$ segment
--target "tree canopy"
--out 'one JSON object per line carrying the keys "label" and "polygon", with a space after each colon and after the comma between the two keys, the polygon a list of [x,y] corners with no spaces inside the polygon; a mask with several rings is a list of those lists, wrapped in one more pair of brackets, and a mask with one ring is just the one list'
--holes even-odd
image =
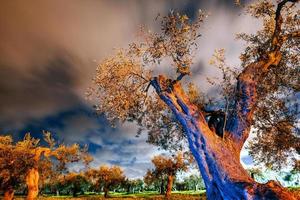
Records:
{"label": "tree canopy", "polygon": [[86,175],[96,187],[96,188],[101,189],[103,189],[105,198],[106,197],[108,197],[109,190],[110,190],[124,182],[126,177],[125,176],[122,168],[118,166],[112,166],[110,167],[105,165],[101,165],[98,169],[89,169],[86,173]]}
{"label": "tree canopy", "polygon": [[187,171],[188,167],[192,161],[192,159],[190,159],[182,153],[177,153],[177,154],[170,157],[162,155],[158,155],[153,157],[152,162],[155,168],[152,170],[149,169],[146,174],[144,178],[145,182],[149,185],[157,181],[161,183],[161,193],[163,192],[164,184],[165,180],[167,180],[166,191],[166,197],[169,197],[171,193],[173,183],[177,172],[182,171]]}
{"label": "tree canopy", "polygon": [[214,102],[207,99],[191,82],[192,71],[191,67],[197,39],[200,35],[198,30],[206,15],[200,12],[196,20],[190,20],[187,16],[172,12],[161,20],[161,33],[144,32],[143,41],[130,44],[128,48],[120,50],[116,55],[105,60],[99,64],[94,81],[95,87],[91,90],[98,100],[96,108],[99,112],[103,113],[113,122],[117,120],[126,121],[135,121],[141,128],[148,131],[148,142],[167,148],[172,147],[180,147],[182,138],[186,137],[191,152],[196,160],[203,179],[205,183],[208,199],[249,199],[253,198],[296,199],[292,194],[273,181],[262,184],[257,183],[247,172],[240,163],[240,153],[250,134],[257,132],[249,146],[250,152],[255,161],[263,162],[276,170],[286,164],[297,167],[299,162],[299,101],[297,97],[299,93],[299,10],[296,6],[297,0],[283,0],[274,5],[272,1],[262,0],[248,6],[247,12],[255,18],[261,19],[263,27],[254,34],[241,33],[236,36],[245,41],[247,46],[240,56],[241,62],[240,70],[236,73],[225,65],[223,57],[215,56],[219,66],[223,73],[222,94],[224,101]]}
{"label": "tree canopy", "polygon": [[[87,153],[87,148],[82,148],[77,144],[67,146],[63,144],[57,145],[49,132],[44,131],[44,142],[48,145],[43,145],[40,143],[40,139],[33,138],[29,133],[26,134],[23,140],[14,143],[11,136],[0,136],[0,189],[5,192],[10,190],[12,191],[22,184],[26,183],[29,193],[32,191],[31,188],[35,188],[38,192],[39,183],[45,183],[50,181],[56,175],[67,171],[67,164],[69,163],[82,161],[86,166],[92,160],[91,156]],[[39,172],[42,172],[40,177]]]}
{"label": "tree canopy", "polygon": [[[255,136],[249,146],[250,153],[257,162],[262,162],[273,166],[276,170],[288,162],[298,166],[295,154],[299,154],[299,107],[299,61],[299,11],[296,7],[296,0],[289,4],[285,0],[277,6],[272,2],[267,0],[261,0],[247,6],[246,12],[252,16],[262,21],[262,27],[255,34],[238,33],[237,38],[246,42],[247,46],[241,54],[241,67],[236,70],[224,64],[225,60],[221,52],[217,52],[214,63],[220,68],[224,79],[217,87],[222,88],[217,96],[221,96],[221,101],[211,101],[192,80],[191,66],[193,68],[193,58],[202,44],[197,45],[197,39],[202,35],[198,32],[207,15],[200,11],[197,19],[191,20],[186,15],[182,15],[173,11],[164,17],[159,17],[161,27],[161,31],[157,33],[147,31],[143,31],[140,42],[131,43],[127,49],[121,49],[114,55],[106,59],[99,64],[94,80],[94,84],[88,95],[95,95],[98,101],[95,107],[98,112],[104,113],[111,122],[119,121],[134,121],[139,125],[141,130],[148,131],[148,142],[158,145],[163,148],[168,149],[173,147],[178,148],[185,137],[181,125],[152,88],[150,83],[157,74],[166,74],[165,89],[185,77],[185,82],[181,82],[186,93],[192,103],[196,105],[204,113],[216,107],[226,113],[227,120],[237,113],[236,104],[239,93],[235,87],[239,73],[251,63],[267,56],[266,52],[279,48],[282,55],[279,65],[272,65],[269,72],[265,74],[257,88],[257,102],[255,106],[254,118],[251,122]],[[230,120],[226,124],[230,126]]]}

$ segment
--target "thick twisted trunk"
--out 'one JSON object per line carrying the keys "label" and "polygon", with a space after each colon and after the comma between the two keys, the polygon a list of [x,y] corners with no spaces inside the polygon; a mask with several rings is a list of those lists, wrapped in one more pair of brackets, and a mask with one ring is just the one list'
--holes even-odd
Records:
{"label": "thick twisted trunk", "polygon": [[8,187],[4,192],[4,198],[2,199],[6,200],[10,200],[14,199],[14,189],[12,187]]}
{"label": "thick twisted trunk", "polygon": [[172,190],[173,183],[174,177],[174,175],[173,174],[169,174],[167,178],[167,185],[165,197],[168,198],[170,198]]}
{"label": "thick twisted trunk", "polygon": [[38,186],[39,180],[39,173],[37,169],[36,168],[31,168],[27,174],[26,179],[26,184],[28,189],[27,200],[33,200],[37,199],[39,192],[39,184]]}
{"label": "thick twisted trunk", "polygon": [[[266,184],[260,184],[254,181],[240,163],[240,152],[243,144],[247,138],[250,130],[250,123],[252,119],[254,102],[256,94],[254,84],[255,80],[253,78],[255,74],[251,75],[253,66],[249,69],[246,69],[247,73],[240,77],[240,82],[238,88],[242,94],[241,99],[237,101],[237,115],[232,117],[230,129],[227,129],[226,137],[224,139],[220,137],[210,129],[206,122],[205,118],[200,110],[194,105],[190,103],[188,98],[184,93],[179,82],[169,85],[167,80],[164,77],[154,78],[151,83],[160,97],[172,111],[178,121],[182,126],[189,142],[189,147],[194,157],[197,162],[203,179],[205,183],[207,199],[212,200],[236,200],[268,199],[297,200],[290,193],[274,182],[270,182]],[[263,63],[259,63],[254,66],[260,66]]]}

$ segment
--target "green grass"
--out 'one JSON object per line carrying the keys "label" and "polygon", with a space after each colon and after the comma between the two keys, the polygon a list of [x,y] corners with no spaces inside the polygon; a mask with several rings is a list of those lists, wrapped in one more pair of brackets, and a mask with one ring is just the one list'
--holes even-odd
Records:
{"label": "green grass", "polygon": [[193,195],[200,195],[205,194],[205,190],[193,191],[194,190],[190,191],[172,191],[172,194],[178,194]]}
{"label": "green grass", "polygon": [[[142,192],[133,194],[122,193],[112,192],[109,193],[109,200],[161,200],[165,200],[164,195],[160,195],[158,192],[154,191],[144,191],[146,192]],[[201,190],[199,191],[172,191],[171,199],[169,200],[206,200],[205,195],[205,190]],[[104,200],[103,193],[99,194],[93,194],[79,195],[79,196],[75,198],[71,196],[40,196],[39,199],[42,200],[53,200],[57,199],[59,200],[63,199],[74,200]],[[300,194],[300,187],[295,187],[291,188],[288,188],[296,194]],[[18,200],[24,199],[24,197],[17,196],[15,199]]]}
{"label": "green grass", "polygon": [[[158,192],[154,191],[144,191],[146,192],[142,192],[133,194],[124,193],[112,192],[109,193],[109,198],[107,199],[114,200],[120,199],[125,200],[136,200],[134,199],[143,200],[165,200],[164,195],[160,195]],[[172,193],[171,200],[205,200],[205,191],[201,190],[203,191],[173,191]],[[43,195],[45,196],[40,196],[39,199],[44,200],[66,199],[71,200],[82,200],[80,199],[94,200],[98,199],[100,200],[105,199],[102,193],[100,194],[93,194],[79,195],[79,196],[75,198],[75,197],[65,195],[61,196],[52,196],[54,195],[49,196]],[[23,197],[17,196],[15,200],[20,200],[25,198]]]}

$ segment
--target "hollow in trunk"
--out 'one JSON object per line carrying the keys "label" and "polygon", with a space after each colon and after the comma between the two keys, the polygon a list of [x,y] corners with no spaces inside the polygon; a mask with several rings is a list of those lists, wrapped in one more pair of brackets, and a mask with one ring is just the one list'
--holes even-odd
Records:
{"label": "hollow in trunk", "polygon": [[160,97],[166,104],[174,114],[177,120],[182,126],[187,137],[190,149],[197,163],[206,187],[206,195],[208,200],[251,200],[255,199],[290,200],[297,200],[292,194],[277,183],[273,181],[263,184],[258,183],[253,180],[242,166],[240,162],[240,152],[246,139],[248,138],[253,112],[252,108],[255,100],[256,94],[255,88],[256,80],[254,79],[255,75],[252,68],[264,68],[265,63],[256,63],[245,71],[239,78],[237,89],[242,94],[236,105],[237,109],[237,114],[231,117],[226,128],[225,133],[226,137],[219,137],[208,125],[203,113],[196,106],[191,103],[185,94],[179,82],[177,82],[171,86],[167,84],[167,79],[162,76],[153,79],[151,83]]}

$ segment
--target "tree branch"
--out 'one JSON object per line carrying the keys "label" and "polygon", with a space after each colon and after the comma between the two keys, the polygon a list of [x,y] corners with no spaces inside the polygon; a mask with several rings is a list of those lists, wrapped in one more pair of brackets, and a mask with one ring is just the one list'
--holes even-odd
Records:
{"label": "tree branch", "polygon": [[[199,151],[201,144],[205,146],[205,142],[208,137],[212,137],[217,138],[217,136],[211,132],[199,130],[202,129],[210,130],[201,111],[198,110],[196,106],[190,104],[186,96],[184,95],[179,83],[172,85],[172,89],[165,87],[169,87],[164,83],[168,80],[162,76],[154,78],[151,82],[151,84],[154,88],[156,92],[159,96],[167,105],[170,108],[177,120],[182,126],[186,135],[191,149],[194,155],[199,162],[200,159],[201,163],[199,166],[201,169],[201,171],[207,171],[203,174],[209,174],[208,170],[209,166],[206,165],[204,151]],[[210,178],[205,176],[202,178],[207,180]],[[200,121],[201,125],[198,125]],[[210,134],[209,136],[206,134]]]}
{"label": "tree branch", "polygon": [[[236,101],[235,106],[237,110],[228,120],[226,130],[236,136],[237,136],[240,149],[247,138],[248,138],[253,119],[253,115],[255,111],[257,102],[257,97],[256,88],[265,73],[269,71],[270,66],[277,66],[281,59],[281,54],[280,50],[284,41],[284,37],[288,36],[281,36],[281,28],[283,21],[282,17],[281,12],[284,6],[287,2],[291,2],[295,3],[300,0],[282,0],[278,5],[276,10],[275,21],[275,27],[271,42],[271,51],[264,53],[268,56],[263,56],[253,63],[247,66],[238,77],[237,88],[237,92],[238,92]],[[297,36],[299,33],[296,32],[291,34]]]}
{"label": "tree branch", "polygon": [[282,41],[284,42],[291,38],[296,38],[300,39],[300,31],[294,31],[296,32],[289,33],[282,36]]}
{"label": "tree branch", "polygon": [[274,50],[278,50],[280,49],[283,42],[283,39],[281,35],[282,25],[283,19],[281,13],[281,12],[283,8],[287,2],[290,2],[295,3],[300,1],[298,0],[284,0],[279,3],[278,4],[275,15],[275,27],[272,38],[272,44],[271,42],[272,48],[271,48],[274,52]]}
{"label": "tree branch", "polygon": [[44,147],[39,147],[35,149],[34,149],[32,153],[33,153],[34,157],[34,160],[37,162],[39,162],[40,158],[42,155],[43,153],[45,157],[49,157],[51,155],[52,151],[51,152],[50,148]]}

